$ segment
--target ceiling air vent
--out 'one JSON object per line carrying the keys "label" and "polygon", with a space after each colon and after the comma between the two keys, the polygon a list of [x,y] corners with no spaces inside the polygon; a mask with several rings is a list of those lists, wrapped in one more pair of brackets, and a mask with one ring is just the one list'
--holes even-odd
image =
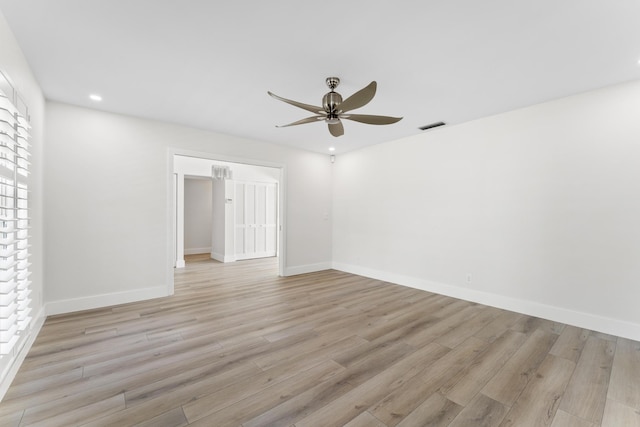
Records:
{"label": "ceiling air vent", "polygon": [[430,124],[419,127],[420,130],[426,130],[442,126],[443,126],[447,123],[441,122],[436,122],[431,124]]}

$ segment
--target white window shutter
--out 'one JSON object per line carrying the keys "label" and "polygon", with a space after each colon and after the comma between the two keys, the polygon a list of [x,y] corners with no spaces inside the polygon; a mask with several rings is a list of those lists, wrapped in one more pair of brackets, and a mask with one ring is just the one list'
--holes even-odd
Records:
{"label": "white window shutter", "polygon": [[28,113],[25,106],[21,112],[17,106],[18,98],[15,93],[6,93],[0,89],[0,357],[10,354],[20,338],[20,333],[29,327],[31,320],[31,307],[29,233],[29,196],[28,183],[30,151]]}

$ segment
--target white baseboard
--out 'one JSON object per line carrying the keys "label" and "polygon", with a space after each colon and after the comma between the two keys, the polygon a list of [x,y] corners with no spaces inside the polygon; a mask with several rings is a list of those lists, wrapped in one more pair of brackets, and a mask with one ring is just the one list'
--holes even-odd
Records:
{"label": "white baseboard", "polygon": [[234,259],[239,261],[242,260],[254,259],[271,257],[275,257],[276,255],[276,251],[272,251],[268,252],[257,252],[249,254],[236,254]]}
{"label": "white baseboard", "polygon": [[205,247],[201,248],[185,248],[184,250],[184,254],[187,255],[192,255],[199,254],[210,253],[212,248],[210,247]]}
{"label": "white baseboard", "polygon": [[349,273],[363,276],[396,284],[452,297],[495,307],[528,315],[542,318],[583,328],[626,338],[633,340],[640,341],[640,324],[573,310],[491,293],[484,292],[422,279],[363,267],[340,263],[333,263],[332,268]]}
{"label": "white baseboard", "polygon": [[331,269],[333,265],[329,262],[323,262],[325,263],[320,263],[304,265],[299,266],[285,267],[284,272],[284,276],[292,276],[296,275],[309,273]]}
{"label": "white baseboard", "polygon": [[213,252],[210,256],[212,260],[213,259],[224,263],[230,262],[234,262],[237,260],[235,256],[231,255],[225,255],[218,253]]}
{"label": "white baseboard", "polygon": [[32,326],[29,333],[29,336],[24,344],[17,353],[12,356],[7,355],[10,359],[7,364],[6,371],[3,371],[0,380],[0,402],[1,402],[9,388],[24,360],[32,346],[42,327],[46,318],[45,313],[45,307],[42,307],[36,317],[34,317]]}
{"label": "white baseboard", "polygon": [[107,307],[109,306],[145,300],[168,296],[167,286],[161,286],[159,287],[147,288],[130,291],[98,295],[62,300],[46,302],[46,315],[52,315],[61,314],[90,309]]}

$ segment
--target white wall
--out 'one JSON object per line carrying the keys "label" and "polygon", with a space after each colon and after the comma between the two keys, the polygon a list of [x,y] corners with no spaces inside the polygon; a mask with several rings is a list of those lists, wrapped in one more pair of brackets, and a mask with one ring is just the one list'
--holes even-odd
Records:
{"label": "white wall", "polygon": [[329,267],[331,259],[331,222],[323,213],[331,209],[330,163],[327,156],[256,141],[175,125],[102,112],[48,101],[46,107],[47,160],[45,168],[48,189],[45,197],[47,240],[47,308],[50,313],[62,312],[163,295],[167,292],[173,248],[171,244],[171,225],[168,203],[172,187],[168,183],[171,170],[169,148],[208,153],[285,165],[287,196],[286,214],[287,234],[286,273],[316,270]]}
{"label": "white wall", "polygon": [[[0,13],[0,68],[12,81],[13,86],[17,89],[30,109],[32,143],[31,154],[31,171],[29,183],[30,187],[29,203],[31,219],[30,241],[32,290],[32,314],[34,318],[34,329],[21,339],[27,343],[23,350],[6,357],[0,358],[0,399],[4,394],[21,361],[26,354],[31,342],[44,320],[43,288],[44,284],[43,251],[43,243],[44,237],[43,224],[43,142],[44,98],[40,88],[23,54],[1,12]],[[19,348],[23,344],[19,344],[15,349]]]}
{"label": "white wall", "polygon": [[336,268],[528,313],[640,340],[640,80],[406,138],[339,156],[335,162],[333,260]]}
{"label": "white wall", "polygon": [[212,240],[212,219],[213,215],[212,206],[212,181],[209,179],[189,179],[185,179],[184,192],[184,250],[185,254],[199,254],[211,252]]}

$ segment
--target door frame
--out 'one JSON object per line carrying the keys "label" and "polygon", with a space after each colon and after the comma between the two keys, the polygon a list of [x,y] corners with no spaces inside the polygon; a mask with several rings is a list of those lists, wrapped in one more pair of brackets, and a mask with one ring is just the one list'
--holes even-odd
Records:
{"label": "door frame", "polygon": [[286,168],[284,164],[207,152],[203,152],[176,148],[168,148],[167,153],[166,193],[167,241],[166,253],[167,257],[167,273],[168,294],[172,295],[174,291],[174,265],[176,260],[177,234],[177,188],[184,184],[177,181],[174,171],[174,156],[178,155],[216,161],[236,163],[255,166],[269,167],[279,169],[278,194],[278,250],[278,276],[284,276],[286,261],[287,230],[286,221]]}

